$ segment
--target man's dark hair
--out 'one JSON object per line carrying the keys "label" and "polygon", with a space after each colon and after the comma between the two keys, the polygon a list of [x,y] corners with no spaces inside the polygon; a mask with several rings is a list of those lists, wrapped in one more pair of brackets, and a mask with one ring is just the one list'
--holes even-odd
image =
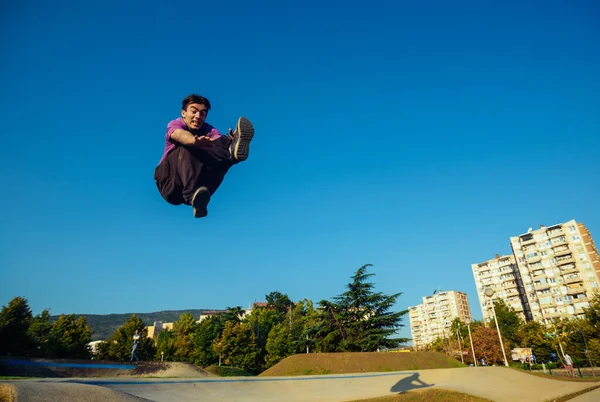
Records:
{"label": "man's dark hair", "polygon": [[207,111],[211,109],[211,105],[209,100],[206,98],[202,96],[196,94],[192,94],[188,96],[182,101],[182,110],[187,110],[187,106],[192,103],[201,104],[205,106],[207,110]]}

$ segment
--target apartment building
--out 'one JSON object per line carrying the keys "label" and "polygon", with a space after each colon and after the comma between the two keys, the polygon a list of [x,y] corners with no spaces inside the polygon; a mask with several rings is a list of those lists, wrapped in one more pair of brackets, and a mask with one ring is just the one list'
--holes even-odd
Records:
{"label": "apartment building", "polygon": [[491,287],[495,292],[493,299],[499,299],[504,300],[506,304],[513,308],[518,315],[524,320],[530,321],[532,317],[530,307],[524,293],[524,287],[520,272],[514,255],[505,255],[501,256],[497,254],[494,258],[480,263],[471,265],[484,322],[493,319],[492,300],[483,293],[487,287]]}
{"label": "apartment building", "polygon": [[422,349],[440,337],[452,336],[450,328],[453,320],[458,317],[463,321],[472,319],[467,296],[464,292],[452,291],[436,292],[431,296],[423,297],[423,303],[412,307],[408,308],[413,345],[416,350]]}
{"label": "apartment building", "polygon": [[589,231],[583,223],[577,223],[574,219],[567,222],[550,226],[542,226],[536,230],[529,229],[526,233],[509,238],[515,259],[524,287],[523,295],[531,309],[532,318],[548,325],[556,318],[582,316],[585,308],[589,306],[589,299],[598,289],[600,270],[600,261],[597,249]]}

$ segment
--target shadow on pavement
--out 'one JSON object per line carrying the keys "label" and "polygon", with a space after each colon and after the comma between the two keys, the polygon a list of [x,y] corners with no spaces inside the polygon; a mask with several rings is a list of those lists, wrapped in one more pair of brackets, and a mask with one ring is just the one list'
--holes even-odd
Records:
{"label": "shadow on pavement", "polygon": [[436,384],[428,384],[424,382],[419,379],[419,373],[416,373],[404,378],[396,383],[391,389],[391,392],[406,393],[404,392],[410,391],[415,389],[426,388],[434,386]]}

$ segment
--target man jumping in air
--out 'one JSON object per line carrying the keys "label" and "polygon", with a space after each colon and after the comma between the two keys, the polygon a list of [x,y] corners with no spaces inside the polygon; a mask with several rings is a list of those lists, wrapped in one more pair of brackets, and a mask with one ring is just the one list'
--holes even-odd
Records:
{"label": "man jumping in air", "polygon": [[215,128],[205,121],[211,106],[208,99],[196,94],[191,94],[182,101],[181,117],[168,123],[166,133],[166,142],[163,156],[155,170],[154,177],[159,192],[166,201],[174,205],[191,205],[196,218],[204,217],[208,215],[207,206],[211,197],[220,185],[230,167],[247,159],[249,152],[249,145],[254,135],[254,128],[250,121],[243,117],[239,118],[235,132],[230,129],[228,135],[223,135]]}

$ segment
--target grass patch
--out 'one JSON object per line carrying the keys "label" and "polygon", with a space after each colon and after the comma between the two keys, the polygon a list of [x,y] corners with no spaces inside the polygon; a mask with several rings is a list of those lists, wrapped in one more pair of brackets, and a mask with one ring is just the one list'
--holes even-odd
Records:
{"label": "grass patch", "polygon": [[15,399],[15,389],[13,386],[6,384],[0,384],[0,402],[13,402]]}
{"label": "grass patch", "polygon": [[351,401],[354,402],[492,402],[491,400],[474,396],[468,394],[441,389],[429,389],[431,390],[417,391],[413,391],[401,394],[387,396],[361,400]]}
{"label": "grass patch", "polygon": [[223,366],[210,366],[203,369],[212,374],[223,377],[249,376],[254,376],[246,371],[235,367]]}

